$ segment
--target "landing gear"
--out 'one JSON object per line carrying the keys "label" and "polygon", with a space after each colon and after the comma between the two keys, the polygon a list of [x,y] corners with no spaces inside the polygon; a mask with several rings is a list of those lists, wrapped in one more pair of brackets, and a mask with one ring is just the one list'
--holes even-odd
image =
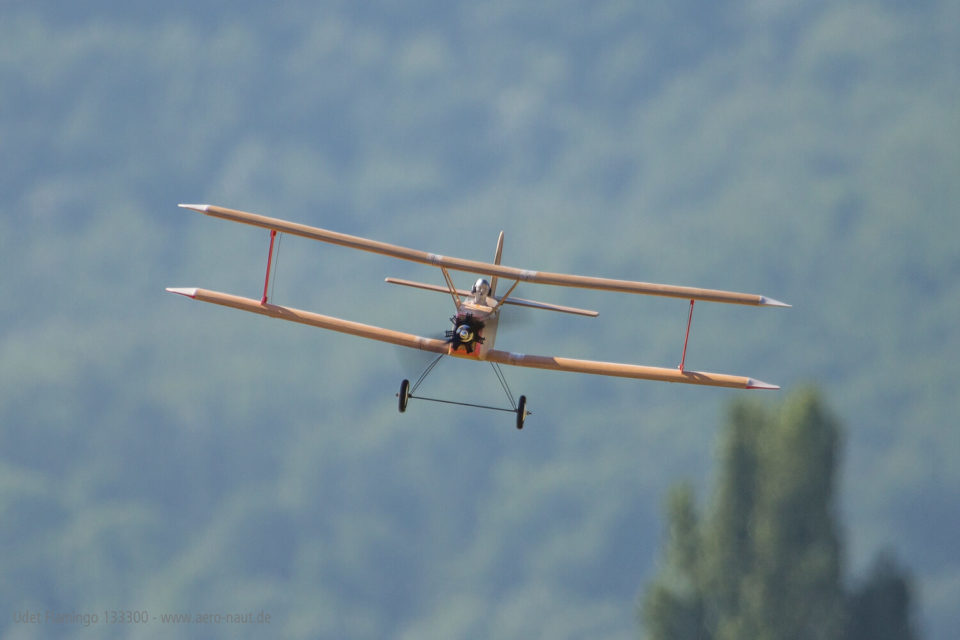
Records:
{"label": "landing gear", "polygon": [[440,355],[430,363],[415,383],[411,384],[407,379],[402,380],[399,391],[396,395],[398,399],[398,407],[400,414],[405,412],[410,399],[415,399],[447,404],[472,407],[516,414],[516,426],[518,430],[523,428],[527,416],[533,413],[526,409],[526,397],[521,394],[516,402],[497,363],[491,363],[498,379],[501,383],[512,408],[505,408],[422,396],[414,394],[424,380],[443,356]]}
{"label": "landing gear", "polygon": [[520,395],[516,411],[517,415],[516,424],[516,428],[519,430],[523,428],[526,417],[528,414],[526,410],[526,398],[524,395]]}
{"label": "landing gear", "polygon": [[410,396],[410,392],[409,388],[410,386],[409,380],[405,379],[401,383],[400,389],[397,395],[399,400],[398,403],[399,412],[401,413],[405,412]]}

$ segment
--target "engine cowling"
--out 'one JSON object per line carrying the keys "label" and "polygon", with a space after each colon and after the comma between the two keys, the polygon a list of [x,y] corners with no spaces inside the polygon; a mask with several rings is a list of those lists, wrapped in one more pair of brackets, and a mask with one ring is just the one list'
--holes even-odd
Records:
{"label": "engine cowling", "polygon": [[477,319],[470,313],[460,314],[451,318],[454,328],[446,331],[446,336],[453,352],[463,348],[466,353],[472,354],[477,345],[484,343],[484,339],[481,334],[485,325],[482,321]]}

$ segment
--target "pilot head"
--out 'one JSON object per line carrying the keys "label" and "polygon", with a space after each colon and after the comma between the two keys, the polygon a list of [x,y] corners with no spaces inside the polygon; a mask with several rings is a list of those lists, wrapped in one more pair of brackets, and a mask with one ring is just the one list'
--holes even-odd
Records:
{"label": "pilot head", "polygon": [[486,298],[489,294],[490,290],[490,284],[485,278],[479,278],[472,287],[471,291],[476,301],[481,303],[485,303]]}

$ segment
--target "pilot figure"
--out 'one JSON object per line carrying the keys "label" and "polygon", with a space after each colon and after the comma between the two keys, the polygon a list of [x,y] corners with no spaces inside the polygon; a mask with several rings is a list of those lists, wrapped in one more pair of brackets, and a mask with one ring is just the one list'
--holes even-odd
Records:
{"label": "pilot figure", "polygon": [[490,284],[485,278],[478,278],[474,284],[471,291],[474,297],[474,303],[486,306],[487,304],[487,297],[490,292]]}

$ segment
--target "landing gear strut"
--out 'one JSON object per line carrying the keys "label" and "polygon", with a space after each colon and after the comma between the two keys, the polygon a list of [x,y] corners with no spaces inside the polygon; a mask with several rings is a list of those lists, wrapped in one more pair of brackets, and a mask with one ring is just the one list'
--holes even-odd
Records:
{"label": "landing gear strut", "polygon": [[511,408],[505,408],[426,397],[412,395],[436,365],[442,357],[442,354],[432,361],[413,386],[408,379],[402,380],[397,396],[399,413],[404,413],[410,399],[425,400],[429,401],[512,413],[516,414],[516,426],[518,430],[523,428],[527,416],[533,414],[525,408],[527,401],[526,396],[521,395],[516,402],[497,363],[491,364],[510,402]]}

